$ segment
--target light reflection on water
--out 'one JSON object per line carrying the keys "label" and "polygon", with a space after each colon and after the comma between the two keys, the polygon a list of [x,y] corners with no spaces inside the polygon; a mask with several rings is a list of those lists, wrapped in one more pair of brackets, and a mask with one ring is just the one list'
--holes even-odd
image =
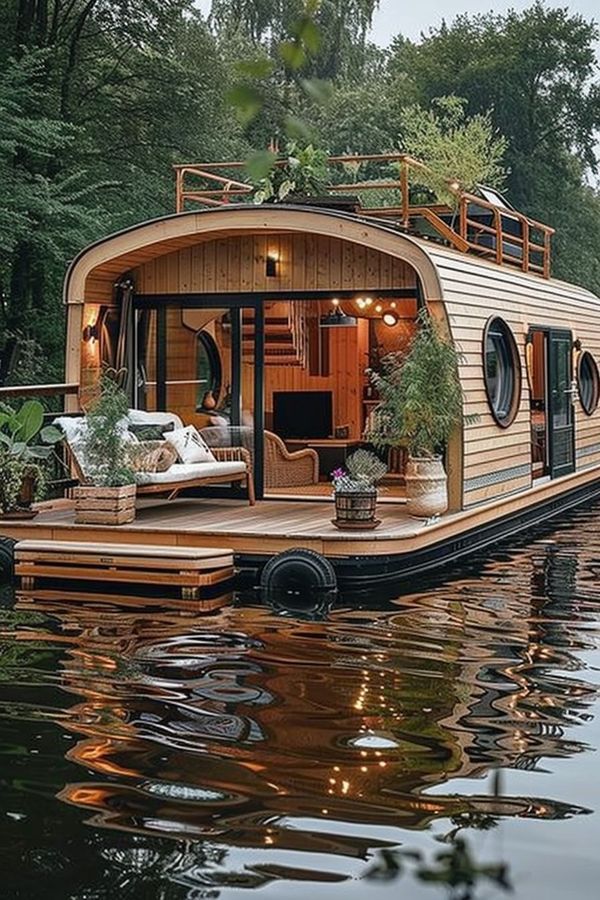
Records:
{"label": "light reflection on water", "polygon": [[[261,608],[237,608],[202,617],[185,612],[83,603],[71,598],[41,602],[25,595],[0,611],[0,841],[4,897],[94,900],[119,892],[121,897],[236,898],[259,886],[267,898],[370,896],[444,897],[443,891],[413,882],[371,883],[361,878],[378,849],[399,845],[436,852],[435,836],[465,834],[482,859],[507,858],[520,898],[594,897],[597,885],[600,789],[596,773],[599,640],[600,506],[577,512],[525,544],[474,560],[450,577],[425,580],[382,610],[338,608],[322,623],[278,618]],[[496,772],[502,772],[500,795],[491,791]],[[485,897],[500,896],[487,886]]]}

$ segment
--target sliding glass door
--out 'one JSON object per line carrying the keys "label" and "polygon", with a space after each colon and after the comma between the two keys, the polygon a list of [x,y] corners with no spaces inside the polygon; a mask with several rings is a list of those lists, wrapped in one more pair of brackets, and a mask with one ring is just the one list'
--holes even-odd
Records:
{"label": "sliding glass door", "polygon": [[[263,381],[264,331],[262,305],[257,299],[226,295],[208,298],[199,295],[139,296],[135,299],[137,330],[137,405],[143,409],[174,412],[187,424],[195,424],[209,445],[216,447],[242,447],[248,452],[253,468],[257,497],[263,494],[263,434],[264,428]],[[219,488],[205,488],[213,495],[239,496],[241,489],[232,486],[230,490]]]}

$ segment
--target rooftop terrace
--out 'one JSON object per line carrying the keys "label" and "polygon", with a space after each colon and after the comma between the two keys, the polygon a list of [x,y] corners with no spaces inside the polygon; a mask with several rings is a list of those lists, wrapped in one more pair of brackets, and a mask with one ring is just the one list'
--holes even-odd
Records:
{"label": "rooftop terrace", "polygon": [[[457,181],[445,181],[444,191],[451,200],[448,204],[436,202],[430,187],[432,174],[425,164],[405,154],[388,154],[329,156],[328,163],[331,179],[322,198],[288,197],[285,202],[333,208],[356,215],[378,218],[405,232],[443,243],[465,253],[469,253],[548,278],[551,270],[551,239],[554,229],[517,211],[495,190],[482,186],[471,192],[464,190]],[[176,175],[176,208],[179,213],[195,207],[221,207],[225,205],[253,202],[255,187],[244,179],[247,164],[241,160],[178,165],[174,167]],[[275,165],[284,166],[287,162],[281,159]]]}

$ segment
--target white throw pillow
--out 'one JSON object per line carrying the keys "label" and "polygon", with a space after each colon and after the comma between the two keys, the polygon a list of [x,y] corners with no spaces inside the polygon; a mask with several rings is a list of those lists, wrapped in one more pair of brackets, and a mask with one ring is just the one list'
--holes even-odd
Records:
{"label": "white throw pillow", "polygon": [[175,449],[181,462],[185,464],[216,462],[215,458],[208,446],[194,426],[190,425],[170,432],[165,432],[163,436]]}

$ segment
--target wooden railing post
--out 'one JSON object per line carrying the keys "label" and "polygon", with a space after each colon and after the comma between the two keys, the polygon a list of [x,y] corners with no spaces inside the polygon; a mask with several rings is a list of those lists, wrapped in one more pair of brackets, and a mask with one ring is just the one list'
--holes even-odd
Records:
{"label": "wooden railing post", "polygon": [[523,241],[522,248],[522,253],[523,257],[522,262],[522,267],[524,272],[528,272],[530,264],[530,232],[529,223],[526,219],[522,219],[522,237]]}
{"label": "wooden railing post", "polygon": [[545,278],[550,278],[550,269],[551,247],[551,232],[546,229],[544,233],[544,248],[543,269],[543,273]]}
{"label": "wooden railing post", "polygon": [[410,212],[409,185],[409,181],[408,162],[404,158],[401,163],[400,179],[401,187],[402,211],[402,223],[405,228],[409,228]]}
{"label": "wooden railing post", "polygon": [[176,212],[179,213],[183,211],[183,200],[182,196],[183,190],[183,174],[181,169],[176,169]]}
{"label": "wooden railing post", "polygon": [[499,209],[495,208],[494,211],[494,225],[496,232],[496,262],[501,265],[503,261],[504,252],[503,241],[503,232],[501,215]]}
{"label": "wooden railing post", "polygon": [[463,240],[467,241],[467,223],[468,201],[464,195],[461,195],[459,203],[459,230],[460,236]]}

